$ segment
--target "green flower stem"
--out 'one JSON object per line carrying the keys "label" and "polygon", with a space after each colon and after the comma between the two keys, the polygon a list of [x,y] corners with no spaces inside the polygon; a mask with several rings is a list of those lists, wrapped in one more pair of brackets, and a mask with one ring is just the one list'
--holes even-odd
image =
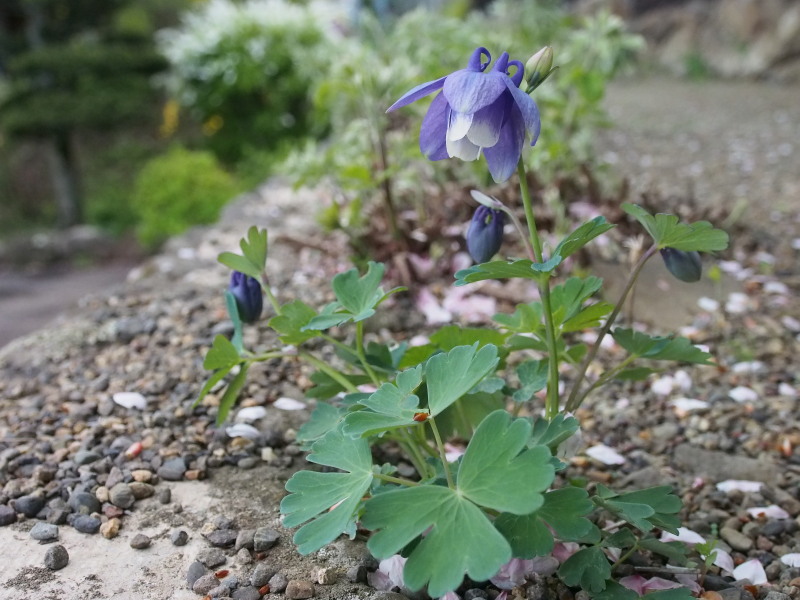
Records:
{"label": "green flower stem", "polygon": [[[546,334],[546,344],[548,352],[548,378],[547,395],[545,405],[545,417],[551,421],[559,412],[559,397],[558,393],[559,373],[559,360],[550,294],[550,276],[548,273],[538,284],[544,315]],[[531,245],[533,249],[535,262],[543,263],[542,245],[539,237],[532,206],[532,201],[528,185],[525,167],[521,158],[517,168],[520,184],[520,189],[527,222]]]}
{"label": "green flower stem", "polygon": [[624,305],[626,298],[633,288],[640,272],[648,260],[655,254],[658,249],[657,245],[653,245],[642,255],[633,270],[613,310],[599,332],[596,340],[580,365],[578,373],[565,406],[566,411],[574,412],[580,405],[587,394],[580,395],[580,389],[589,366],[596,356],[604,337],[609,331]]}
{"label": "green flower stem", "polygon": [[630,355],[618,365],[605,372],[584,392],[580,394],[577,401],[578,407],[583,401],[587,397],[596,389],[603,386],[616,376],[620,372],[639,357],[635,355]]}
{"label": "green flower stem", "polygon": [[339,384],[346,390],[351,393],[359,392],[356,386],[340,373],[322,361],[311,355],[305,352],[301,352],[297,355],[318,369],[323,372]]}
{"label": "green flower stem", "polygon": [[262,277],[260,283],[262,290],[266,296],[272,307],[276,315],[281,315],[281,307],[271,290],[266,273],[262,273]]}
{"label": "green flower stem", "polygon": [[532,261],[536,262],[535,254],[529,238],[526,236],[525,231],[520,221],[511,209],[509,210],[503,207],[504,212],[509,217],[524,243],[529,257]]}
{"label": "green flower stem", "polygon": [[451,489],[455,489],[455,487],[446,456],[446,452],[437,426],[436,425],[434,417],[430,416],[427,420],[431,427],[437,447],[439,451],[439,455],[441,460],[449,488]]}
{"label": "green flower stem", "polygon": [[364,334],[363,329],[363,321],[356,322],[356,350],[361,363],[365,371],[370,378],[373,384],[377,387],[379,387],[381,383],[367,361],[363,343]]}
{"label": "green flower stem", "polygon": [[272,359],[277,358],[287,358],[291,356],[281,351],[274,351],[268,352],[261,354],[255,355],[248,353],[250,352],[245,351],[243,358],[250,362],[261,362]]}
{"label": "green flower stem", "polygon": [[411,487],[420,485],[418,484],[420,483],[409,480],[403,478],[399,478],[379,473],[373,473],[373,477],[391,483],[397,483],[395,484]]}
{"label": "green flower stem", "polygon": [[635,551],[639,549],[639,540],[637,539],[636,543],[627,551],[623,554],[620,557],[611,567],[612,572],[624,563]]}
{"label": "green flower stem", "polygon": [[[411,435],[407,428],[401,432],[400,441],[402,445],[413,465],[421,477],[425,478],[429,476],[427,465],[425,458],[421,453],[418,445]],[[421,427],[417,427],[417,429],[422,429]]]}
{"label": "green flower stem", "polygon": [[342,351],[355,357],[359,359],[358,352],[349,346],[329,335],[321,332],[319,332],[319,337],[320,337],[338,348]]}

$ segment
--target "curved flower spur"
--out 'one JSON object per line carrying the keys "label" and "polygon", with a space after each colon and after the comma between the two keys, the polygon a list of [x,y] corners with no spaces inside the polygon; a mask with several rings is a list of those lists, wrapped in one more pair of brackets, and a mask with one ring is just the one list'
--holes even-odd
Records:
{"label": "curved flower spur", "polygon": [[509,54],[504,51],[487,73],[492,57],[486,48],[480,47],[473,52],[467,67],[436,80],[419,85],[407,92],[390,107],[387,112],[403,107],[437,90],[442,90],[434,99],[422,123],[420,133],[420,149],[427,158],[434,161],[454,157],[469,161],[477,159],[482,150],[495,183],[505,182],[515,172],[526,139],[530,138],[532,147],[536,142],[540,131],[540,118],[537,105],[529,95],[519,89],[524,73],[524,65],[518,60],[509,61]]}

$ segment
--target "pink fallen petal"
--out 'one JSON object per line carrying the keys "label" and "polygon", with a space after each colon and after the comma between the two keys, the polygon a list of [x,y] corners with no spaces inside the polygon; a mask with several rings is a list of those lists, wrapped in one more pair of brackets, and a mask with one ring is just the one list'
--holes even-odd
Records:
{"label": "pink fallen petal", "polygon": [[615,465],[624,464],[627,460],[615,450],[603,444],[599,444],[589,448],[585,452],[589,457],[607,465]]}
{"label": "pink fallen petal", "polygon": [[674,379],[676,384],[682,391],[686,392],[692,387],[693,383],[690,375],[686,371],[681,369],[677,371],[674,375]]}
{"label": "pink fallen petal", "polygon": [[465,453],[465,447],[457,445],[447,442],[444,444],[446,460],[449,462],[454,462],[461,456]]}
{"label": "pink fallen petal", "polygon": [[674,408],[677,414],[683,416],[693,411],[706,410],[710,405],[708,402],[697,399],[687,398],[678,398],[669,402],[669,405]]}
{"label": "pink fallen petal", "polygon": [[703,590],[697,581],[697,575],[681,573],[675,575],[676,580],[684,587],[690,590],[693,594],[698,594]]}
{"label": "pink fallen petal", "polygon": [[425,316],[427,324],[431,325],[449,323],[452,321],[453,316],[451,312],[443,308],[435,297],[428,288],[422,288],[418,294],[415,303],[418,310]]}
{"label": "pink fallen petal", "polygon": [[793,398],[797,397],[797,390],[793,387],[787,383],[783,382],[779,384],[778,391],[779,395]]}
{"label": "pink fallen petal", "polygon": [[645,592],[681,588],[683,585],[677,582],[658,577],[652,577],[654,578],[647,579],[644,585]]}
{"label": "pink fallen petal", "polygon": [[645,593],[645,583],[648,581],[643,576],[639,575],[632,575],[619,579],[619,583],[625,587],[635,592],[641,596]]}
{"label": "pink fallen petal", "polygon": [[683,527],[679,527],[677,535],[664,531],[661,536],[660,541],[664,542],[679,541],[688,544],[700,544],[705,543],[705,539],[693,530]]}
{"label": "pink fallen petal", "polygon": [[756,559],[752,559],[743,563],[734,569],[732,573],[735,580],[738,581],[745,579],[749,580],[754,585],[761,585],[767,583],[768,581],[764,568],[760,561]]}
{"label": "pink fallen petal", "polygon": [[411,253],[407,255],[409,261],[414,269],[415,273],[419,276],[420,279],[425,279],[431,275],[436,265],[434,261],[428,257],[424,257]]}
{"label": "pink fallen petal", "polygon": [[498,572],[494,576],[490,578],[491,583],[500,589],[509,590],[524,584],[526,580],[526,575],[529,569],[528,562],[530,562],[523,559],[513,558],[499,568]]}
{"label": "pink fallen petal", "polygon": [[495,299],[484,295],[471,293],[466,287],[452,287],[445,294],[442,305],[444,309],[454,314],[458,315],[467,322],[485,322],[490,320],[493,315],[497,313],[497,304]]}
{"label": "pink fallen petal", "polygon": [[716,486],[717,489],[724,492],[739,491],[746,493],[752,493],[759,492],[763,484],[761,482],[745,480],[737,480],[731,479],[720,482]]}
{"label": "pink fallen petal", "polygon": [[790,517],[789,513],[777,505],[770,505],[765,507],[753,507],[747,509],[747,513],[751,516],[757,518],[764,516],[768,518],[779,519],[789,519]]}
{"label": "pink fallen petal", "polygon": [[675,383],[674,378],[670,375],[665,375],[653,381],[651,385],[651,391],[656,394],[662,396],[669,395],[672,391]]}
{"label": "pink fallen petal", "polygon": [[800,567],[800,553],[789,553],[780,557],[781,562],[791,567]]}
{"label": "pink fallen petal", "polygon": [[368,583],[373,587],[381,591],[389,591],[395,587],[400,588],[404,588],[403,570],[407,559],[397,554],[381,561],[377,570],[373,573],[368,573]]}
{"label": "pink fallen petal", "polygon": [[449,591],[439,598],[441,600],[461,600],[459,595],[453,591]]}
{"label": "pink fallen petal", "polygon": [[561,564],[578,551],[580,547],[576,542],[556,542],[553,549],[552,554]]}
{"label": "pink fallen petal", "polygon": [[716,554],[713,563],[713,564],[721,569],[728,574],[732,574],[735,568],[733,560],[731,556],[727,551],[717,548],[712,551]]}
{"label": "pink fallen petal", "polygon": [[536,557],[526,562],[529,562],[530,574],[537,574],[543,577],[548,577],[553,575],[557,570],[559,566],[559,561],[553,556],[543,556],[541,557]]}

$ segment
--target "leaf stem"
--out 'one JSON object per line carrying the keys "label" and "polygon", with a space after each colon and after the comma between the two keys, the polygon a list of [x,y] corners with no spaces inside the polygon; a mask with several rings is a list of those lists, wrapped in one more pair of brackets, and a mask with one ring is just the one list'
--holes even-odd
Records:
{"label": "leaf stem", "polygon": [[429,475],[425,459],[422,455],[418,446],[412,438],[408,430],[407,429],[402,431],[402,440],[409,457],[420,476],[420,477],[425,478]]}
{"label": "leaf stem", "polygon": [[363,330],[363,321],[358,321],[356,324],[356,352],[365,371],[372,381],[375,386],[379,387],[381,383],[370,366],[367,360],[363,344],[364,333]]}
{"label": "leaf stem", "polygon": [[263,271],[260,283],[262,290],[266,296],[272,307],[276,315],[281,315],[281,307],[273,293],[270,286],[268,282],[268,277],[265,271],[264,273]]}
{"label": "leaf stem", "polygon": [[620,556],[620,558],[613,564],[611,568],[612,572],[625,562],[638,548],[639,540],[637,539],[633,546],[626,552]]}
{"label": "leaf stem", "polygon": [[604,373],[584,392],[579,395],[577,402],[578,406],[582,403],[584,399],[592,393],[596,389],[604,385],[632,362],[638,358],[640,358],[636,355],[630,355],[618,365],[610,369]]}
{"label": "leaf stem", "polygon": [[596,356],[602,342],[621,310],[641,271],[645,264],[657,251],[658,247],[654,243],[640,258],[633,270],[613,310],[601,329],[596,340],[582,362],[565,407],[567,411],[573,412],[578,408],[585,397],[585,395],[579,397],[579,392],[589,366]]}
{"label": "leaf stem", "polygon": [[327,364],[306,352],[301,352],[297,355],[302,358],[327,375],[342,386],[346,390],[351,393],[355,393],[359,391],[358,388],[343,375],[331,367]]}
{"label": "leaf stem", "polygon": [[395,484],[411,487],[420,485],[419,483],[414,481],[402,478],[395,477],[388,475],[373,472],[373,477],[391,483],[397,483]]}
{"label": "leaf stem", "polygon": [[441,460],[449,488],[451,489],[455,489],[455,487],[446,456],[446,452],[437,426],[434,417],[430,416],[426,422],[430,424],[437,447],[439,451],[440,460]]}
{"label": "leaf stem", "polygon": [[[538,287],[544,314],[546,335],[546,344],[549,358],[548,365],[548,378],[547,395],[545,405],[545,417],[550,421],[559,413],[559,395],[558,391],[559,377],[559,360],[550,294],[550,274],[546,274],[538,283]],[[542,245],[538,234],[524,162],[520,159],[517,168],[519,178],[521,195],[535,261],[539,263],[543,262]]]}

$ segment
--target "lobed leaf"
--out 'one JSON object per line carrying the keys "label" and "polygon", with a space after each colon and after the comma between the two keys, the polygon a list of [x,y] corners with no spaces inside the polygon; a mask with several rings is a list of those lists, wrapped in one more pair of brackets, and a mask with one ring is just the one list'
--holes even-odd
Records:
{"label": "lobed leaf", "polygon": [[542,273],[534,269],[534,264],[531,260],[525,259],[511,261],[496,261],[475,265],[467,269],[457,271],[455,275],[456,280],[454,285],[459,286],[475,282],[492,279],[524,278],[539,281],[545,276]]}
{"label": "lobed leaf", "polygon": [[573,586],[578,586],[591,593],[603,592],[607,585],[607,581],[611,576],[611,568],[601,548],[596,546],[584,548],[575,553],[562,564],[558,572],[559,576],[566,585]]}
{"label": "lobed leaf", "polygon": [[401,427],[415,425],[414,416],[419,410],[419,398],[413,392],[421,385],[423,369],[421,365],[402,372],[397,377],[395,383],[385,383],[376,391],[367,398],[360,402],[367,410],[362,410],[349,413],[344,420],[343,431],[347,436],[356,437],[371,435]]}
{"label": "lobed leaf", "polygon": [[315,310],[300,300],[296,300],[282,306],[280,315],[273,317],[267,324],[279,334],[279,338],[283,343],[297,346],[310,339],[316,337],[316,331],[303,329],[317,314]]}
{"label": "lobed leaf", "polygon": [[245,257],[229,252],[224,252],[218,255],[218,262],[228,267],[233,270],[238,271],[256,279],[260,278],[262,274],[262,269],[252,263]]}
{"label": "lobed leaf", "polygon": [[432,415],[435,416],[472,389],[476,384],[493,371],[498,362],[497,347],[490,344],[478,349],[478,342],[470,346],[458,346],[446,353],[434,355],[426,362],[425,371],[425,377],[427,381],[428,405]]}
{"label": "lobed leaf", "polygon": [[545,388],[547,384],[548,374],[548,359],[543,359],[538,361],[534,360],[525,361],[518,366],[516,370],[520,383],[521,387],[513,393],[513,398],[515,402],[525,402],[531,399],[535,393]]}
{"label": "lobed leaf", "polygon": [[624,211],[639,221],[643,226],[659,248],[673,248],[678,250],[708,252],[723,250],[727,248],[729,238],[727,233],[713,227],[708,221],[701,221],[689,224],[680,223],[677,216],[660,213],[654,216],[638,205],[624,203],[622,207]]}
{"label": "lobed leaf", "polygon": [[554,254],[558,254],[563,258],[567,258],[595,238],[614,227],[614,225],[608,223],[603,216],[598,216],[580,226],[561,241],[555,249]]}
{"label": "lobed leaf", "polygon": [[204,369],[209,370],[214,370],[227,368],[228,370],[243,361],[240,354],[231,342],[223,334],[218,334],[213,340],[211,349],[207,352],[203,364]]}
{"label": "lobed leaf", "polygon": [[625,328],[616,328],[612,333],[613,339],[632,355],[652,360],[669,360],[710,365],[710,354],[693,345],[689,339],[683,337],[651,336],[644,333]]}
{"label": "lobed leaf", "polygon": [[548,446],[553,454],[555,454],[560,444],[578,431],[579,427],[579,423],[576,418],[559,413],[551,420],[544,418],[537,418],[533,423],[533,428],[531,438],[529,445],[543,445]]}
{"label": "lobed leaf", "polygon": [[676,515],[682,507],[681,499],[673,494],[671,486],[659,486],[622,494],[618,494],[604,486],[598,484],[595,501],[605,508],[644,532],[648,532],[655,527],[677,534],[679,523]]}

